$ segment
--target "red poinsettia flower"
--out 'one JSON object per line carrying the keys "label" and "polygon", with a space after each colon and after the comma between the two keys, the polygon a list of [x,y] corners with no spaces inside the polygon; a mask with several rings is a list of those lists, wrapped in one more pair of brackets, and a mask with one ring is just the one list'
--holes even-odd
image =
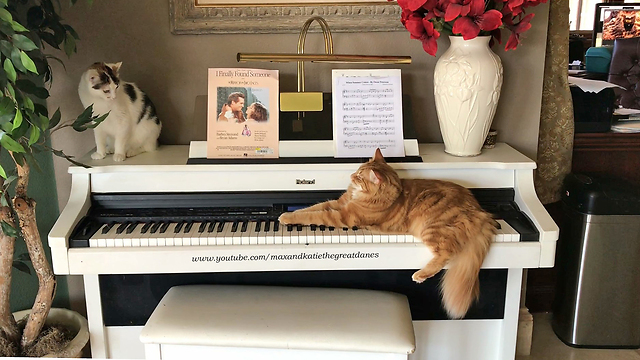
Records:
{"label": "red poinsettia flower", "polygon": [[498,28],[502,23],[502,14],[498,11],[493,9],[485,12],[484,9],[484,0],[472,0],[469,13],[465,16],[459,17],[454,23],[452,30],[453,34],[461,34],[464,40],[468,40],[477,37],[481,30],[484,31],[492,31]]}
{"label": "red poinsettia flower", "polygon": [[445,21],[450,21],[455,19],[459,16],[467,16],[471,10],[471,6],[472,0],[451,0],[446,8],[446,12],[444,17]]}
{"label": "red poinsettia flower", "polygon": [[402,16],[404,25],[409,32],[412,39],[417,39],[421,41],[423,45],[423,50],[433,56],[435,56],[437,49],[437,39],[441,36],[439,32],[435,30],[434,25],[427,19],[417,12],[412,12],[409,10],[403,10]]}
{"label": "red poinsettia flower", "polygon": [[531,27],[530,20],[534,17],[533,13],[524,17],[519,23],[514,25],[511,19],[506,19],[505,23],[505,27],[511,31],[511,34],[505,45],[505,51],[518,48],[517,47],[520,43],[520,34],[530,29]]}

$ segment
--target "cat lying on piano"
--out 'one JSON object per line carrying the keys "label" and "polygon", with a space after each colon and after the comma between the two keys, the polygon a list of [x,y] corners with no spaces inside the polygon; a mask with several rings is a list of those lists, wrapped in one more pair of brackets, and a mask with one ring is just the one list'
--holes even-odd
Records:
{"label": "cat lying on piano", "polygon": [[279,221],[284,224],[314,224],[341,227],[365,227],[377,231],[395,233],[409,233],[418,238],[430,249],[434,256],[425,267],[415,272],[412,277],[415,282],[420,283],[435,275],[449,262],[450,267],[443,276],[441,286],[444,307],[451,318],[462,318],[479,294],[479,271],[495,233],[497,224],[489,213],[485,212],[468,189],[450,182],[424,179],[400,179],[397,173],[385,161],[378,148],[373,158],[351,175],[351,183],[345,193],[338,199],[317,204],[307,208],[281,214]]}

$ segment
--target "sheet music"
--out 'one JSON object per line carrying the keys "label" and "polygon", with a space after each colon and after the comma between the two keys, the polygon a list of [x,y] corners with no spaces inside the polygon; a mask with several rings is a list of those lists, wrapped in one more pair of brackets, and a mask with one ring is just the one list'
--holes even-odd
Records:
{"label": "sheet music", "polygon": [[401,157],[405,155],[404,150],[402,120],[402,104],[401,73],[400,69],[376,69],[370,70],[359,69],[355,70],[333,70],[333,89],[332,93],[335,157],[372,157],[376,148],[380,148],[384,156],[391,157]]}

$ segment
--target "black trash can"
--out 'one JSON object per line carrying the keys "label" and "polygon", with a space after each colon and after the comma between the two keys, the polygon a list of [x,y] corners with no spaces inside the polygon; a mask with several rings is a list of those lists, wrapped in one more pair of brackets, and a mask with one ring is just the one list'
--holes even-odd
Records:
{"label": "black trash can", "polygon": [[553,311],[552,326],[558,337],[566,344],[577,347],[610,348],[640,348],[640,189],[620,180],[602,176],[569,174],[564,183],[563,206],[566,220],[561,228],[557,262],[558,272],[558,287]]}

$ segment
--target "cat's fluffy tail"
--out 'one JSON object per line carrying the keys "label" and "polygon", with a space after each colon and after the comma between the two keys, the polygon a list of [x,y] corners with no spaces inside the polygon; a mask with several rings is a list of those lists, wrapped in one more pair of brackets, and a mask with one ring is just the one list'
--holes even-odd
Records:
{"label": "cat's fluffy tail", "polygon": [[464,317],[470,306],[479,297],[479,282],[478,278],[479,272],[492,240],[492,238],[495,233],[495,227],[490,219],[482,228],[476,239],[470,239],[469,243],[464,246],[463,250],[449,261],[449,267],[442,278],[440,286],[445,310],[450,318],[457,319]]}

